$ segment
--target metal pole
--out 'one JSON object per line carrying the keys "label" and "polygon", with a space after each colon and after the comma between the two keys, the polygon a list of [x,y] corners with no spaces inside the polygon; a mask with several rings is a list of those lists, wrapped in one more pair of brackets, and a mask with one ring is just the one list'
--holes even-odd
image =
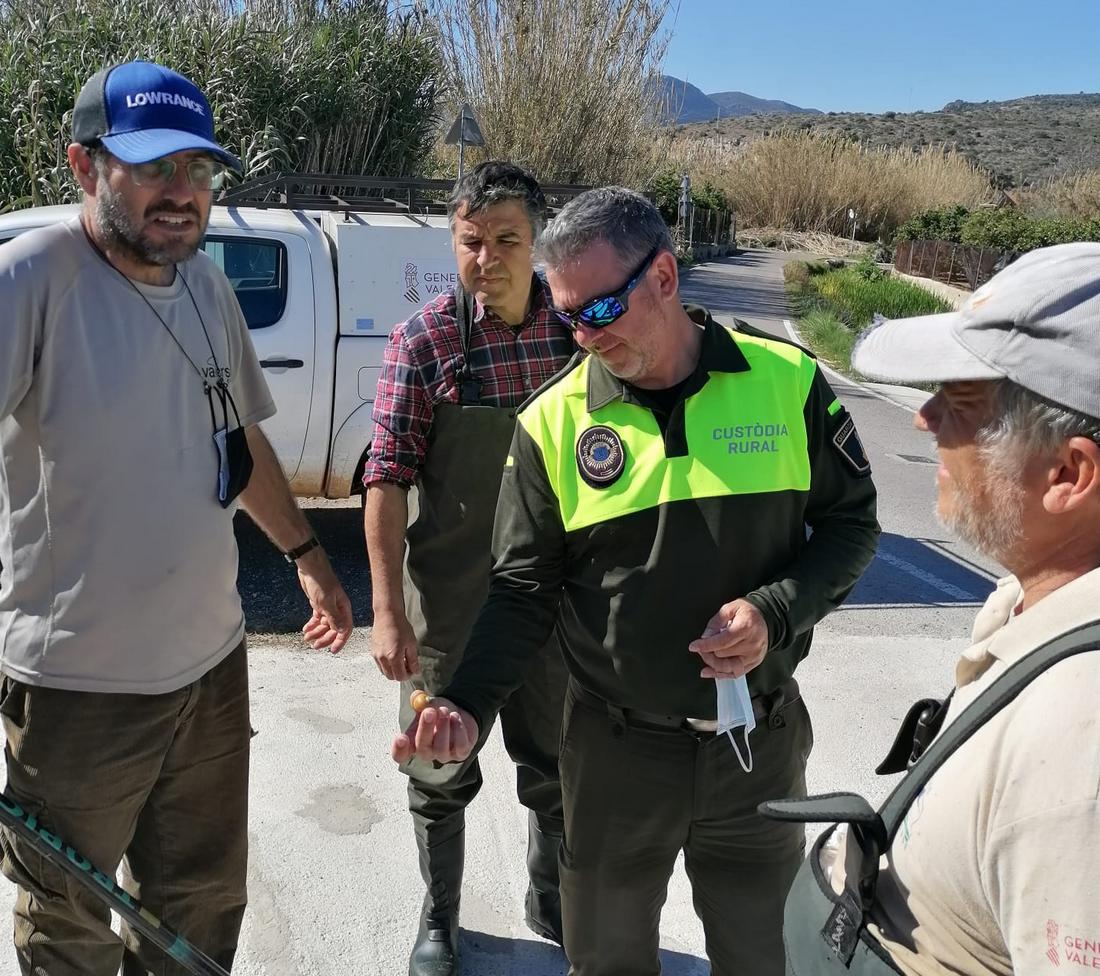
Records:
{"label": "metal pole", "polygon": [[682,176],[678,209],[678,228],[682,247],[690,248],[691,244],[691,186],[690,175],[686,173]]}
{"label": "metal pole", "polygon": [[0,793],[0,824],[34,849],[38,856],[49,861],[85,888],[105,906],[113,911],[158,947],[183,968],[195,976],[230,976],[225,969],[157,918],[136,899],[118,885],[113,876],[100,870],[81,854],[38,822],[37,816],[23,809],[16,801],[5,794]]}
{"label": "metal pole", "polygon": [[459,155],[458,176],[458,180],[461,181],[464,173],[464,156],[465,140],[460,137],[459,144]]}

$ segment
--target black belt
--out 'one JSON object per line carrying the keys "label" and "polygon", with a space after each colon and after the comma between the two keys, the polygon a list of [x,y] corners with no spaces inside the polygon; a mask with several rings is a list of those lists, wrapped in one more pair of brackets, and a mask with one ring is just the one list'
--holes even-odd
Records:
{"label": "black belt", "polygon": [[[575,699],[594,708],[607,711],[612,720],[630,726],[663,730],[676,730],[699,736],[713,736],[716,729],[701,728],[694,724],[708,721],[679,716],[648,712],[643,710],[621,707],[584,688],[575,679],[570,678],[570,689]],[[771,692],[753,696],[751,700],[756,721],[771,728],[780,728],[785,724],[780,711],[786,705],[798,700],[800,693],[797,681],[792,677],[777,689]]]}

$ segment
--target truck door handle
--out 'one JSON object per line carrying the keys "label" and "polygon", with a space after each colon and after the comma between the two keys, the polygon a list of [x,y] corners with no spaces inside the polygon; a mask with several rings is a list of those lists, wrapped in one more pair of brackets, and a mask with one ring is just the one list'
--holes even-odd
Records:
{"label": "truck door handle", "polygon": [[273,358],[259,361],[262,368],[288,368],[295,369],[304,367],[304,361],[300,359]]}

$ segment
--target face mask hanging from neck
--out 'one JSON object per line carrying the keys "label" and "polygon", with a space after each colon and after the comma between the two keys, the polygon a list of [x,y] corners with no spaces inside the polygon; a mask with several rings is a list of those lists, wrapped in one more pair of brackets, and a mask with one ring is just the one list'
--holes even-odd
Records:
{"label": "face mask hanging from neck", "polygon": [[[206,390],[210,405],[211,417],[214,430],[212,436],[217,453],[218,463],[216,490],[217,499],[223,508],[228,508],[248,485],[253,468],[253,460],[248,446],[245,428],[241,424],[237,409],[228,388],[222,381]],[[231,408],[236,424],[234,429],[228,430],[228,417]],[[217,420],[214,402],[215,396],[220,404],[221,424]]]}

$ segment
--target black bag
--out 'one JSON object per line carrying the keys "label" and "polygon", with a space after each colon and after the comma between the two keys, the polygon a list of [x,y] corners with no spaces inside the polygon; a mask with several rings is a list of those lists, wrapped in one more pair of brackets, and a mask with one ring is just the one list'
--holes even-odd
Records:
{"label": "black bag", "polygon": [[[900,972],[882,945],[868,932],[867,916],[875,898],[881,856],[889,850],[911,804],[941,765],[992,717],[1049,667],[1074,655],[1100,649],[1100,623],[1093,622],[1060,635],[1013,664],[936,738],[948,704],[925,698],[913,706],[887,760],[876,770],[882,774],[909,770],[877,813],[863,797],[849,793],[826,794],[799,800],[777,800],[760,804],[759,813],[775,820],[808,823],[835,823],[816,842],[793,884],[786,903],[783,935],[788,976],[895,976]],[[845,863],[846,888],[838,897],[821,870],[820,853],[838,823],[849,824]],[[906,734],[911,735],[911,750],[905,742]]]}

